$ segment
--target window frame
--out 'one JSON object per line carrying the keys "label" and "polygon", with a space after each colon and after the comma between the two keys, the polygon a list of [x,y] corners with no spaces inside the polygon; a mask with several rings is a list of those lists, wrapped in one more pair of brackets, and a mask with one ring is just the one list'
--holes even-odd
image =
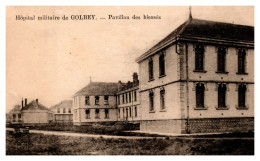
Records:
{"label": "window frame", "polygon": [[153,91],[149,91],[149,112],[152,113],[150,112],[155,112],[154,105],[154,92]]}
{"label": "window frame", "polygon": [[195,64],[194,62],[195,67],[194,72],[206,72],[205,69],[205,49],[204,45],[200,44],[196,44],[195,46],[194,44],[195,60]]}
{"label": "window frame", "polygon": [[165,71],[165,55],[163,51],[159,56],[159,78],[166,76]]}
{"label": "window frame", "polygon": [[86,114],[85,119],[91,119],[90,114],[90,109],[86,109],[85,112],[85,116]]}
{"label": "window frame", "polygon": [[100,105],[100,97],[99,96],[95,96],[95,105]]}
{"label": "window frame", "polygon": [[148,62],[148,81],[153,81],[154,79],[154,69],[153,60],[151,57]]}

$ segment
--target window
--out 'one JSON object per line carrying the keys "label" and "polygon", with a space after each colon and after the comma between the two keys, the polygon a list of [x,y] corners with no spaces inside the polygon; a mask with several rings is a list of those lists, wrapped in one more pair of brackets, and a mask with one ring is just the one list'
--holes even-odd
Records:
{"label": "window", "polygon": [[60,113],[60,108],[58,108],[57,111],[57,113]]}
{"label": "window", "polygon": [[125,103],[125,99],[124,94],[122,94],[123,100],[123,105]]}
{"label": "window", "polygon": [[219,84],[218,89],[218,107],[221,108],[226,108],[226,85],[224,84]]}
{"label": "window", "polygon": [[149,101],[150,109],[148,110],[153,111],[154,111],[154,94],[155,93],[151,92],[149,94]]}
{"label": "window", "polygon": [[18,122],[19,122],[23,121],[21,119],[21,114],[18,114]]}
{"label": "window", "polygon": [[129,92],[129,102],[131,102],[132,101],[131,96],[131,92]]}
{"label": "window", "polygon": [[247,106],[245,105],[246,99],[246,85],[239,85],[238,90],[238,107],[240,108],[244,108]]}
{"label": "window", "polygon": [[137,101],[137,94],[135,90],[134,93],[134,101]]}
{"label": "window", "polygon": [[217,56],[217,71],[223,73],[225,73],[225,63],[226,59],[225,61],[226,57],[226,49],[223,47],[219,47],[217,53],[218,53]]}
{"label": "window", "polygon": [[160,104],[161,106],[160,105],[161,110],[165,110],[165,91],[163,88],[160,92]]}
{"label": "window", "polygon": [[90,119],[90,109],[86,109],[85,112],[86,116],[85,114],[86,118],[86,119]]}
{"label": "window", "polygon": [[105,109],[105,118],[109,118],[109,109]]}
{"label": "window", "polygon": [[63,107],[63,113],[67,112],[66,111],[65,107],[64,109]]}
{"label": "window", "polygon": [[135,105],[135,117],[137,117],[137,107]]}
{"label": "window", "polygon": [[17,121],[16,120],[16,114],[13,114],[13,122]]}
{"label": "window", "polygon": [[204,69],[204,46],[200,45],[196,45],[195,50],[195,70],[198,71],[203,71]]}
{"label": "window", "polygon": [[99,96],[95,96],[95,105],[99,105]]}
{"label": "window", "polygon": [[165,58],[164,54],[163,54],[159,56],[159,75],[160,77],[165,76],[165,60],[164,56]]}
{"label": "window", "polygon": [[126,103],[128,103],[128,94],[127,93],[125,94],[126,98]]}
{"label": "window", "polygon": [[149,70],[148,68],[149,74],[149,80],[153,80],[154,79],[153,70],[153,60],[151,59],[150,58],[148,66]]}
{"label": "window", "polygon": [[85,98],[85,105],[90,105],[90,98],[91,97],[87,96]]}
{"label": "window", "polygon": [[123,119],[125,116],[125,109],[123,107]]}
{"label": "window", "polygon": [[107,105],[109,104],[109,96],[104,96],[104,104]]}
{"label": "window", "polygon": [[95,112],[95,118],[98,119],[100,118],[100,113],[99,109],[96,109]]}
{"label": "window", "polygon": [[129,116],[132,117],[132,108],[130,106],[129,111]]}
{"label": "window", "polygon": [[118,118],[120,118],[120,109],[118,109]]}
{"label": "window", "polygon": [[197,84],[196,87],[196,107],[199,108],[204,108],[204,88],[205,90],[204,84]]}
{"label": "window", "polygon": [[245,65],[246,51],[244,49],[240,49],[238,52],[238,74],[245,74]]}
{"label": "window", "polygon": [[118,95],[118,105],[120,105],[120,95]]}
{"label": "window", "polygon": [[70,109],[69,107],[68,112],[71,113],[71,108]]}
{"label": "window", "polygon": [[128,108],[126,108],[126,118],[128,118]]}

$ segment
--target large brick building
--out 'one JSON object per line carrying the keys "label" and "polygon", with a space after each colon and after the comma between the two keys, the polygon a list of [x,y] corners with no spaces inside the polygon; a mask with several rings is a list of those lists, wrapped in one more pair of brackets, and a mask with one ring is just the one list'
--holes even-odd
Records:
{"label": "large brick building", "polygon": [[254,27],[218,22],[195,19],[191,17],[189,19],[145,53],[136,59],[139,66],[140,83],[139,87],[142,113],[141,127],[141,131],[151,131],[175,133],[217,132],[226,131],[247,130],[254,130]]}

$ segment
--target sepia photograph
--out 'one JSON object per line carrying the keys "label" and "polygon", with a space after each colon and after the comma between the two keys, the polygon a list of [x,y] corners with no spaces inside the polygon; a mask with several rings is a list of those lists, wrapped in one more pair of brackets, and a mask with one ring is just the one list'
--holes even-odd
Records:
{"label": "sepia photograph", "polygon": [[6,6],[6,114],[5,122],[6,140],[5,151],[7,156],[14,155],[195,155],[255,155],[255,94],[254,86],[255,78],[254,74],[255,58],[254,54],[255,42],[255,6],[249,6]]}

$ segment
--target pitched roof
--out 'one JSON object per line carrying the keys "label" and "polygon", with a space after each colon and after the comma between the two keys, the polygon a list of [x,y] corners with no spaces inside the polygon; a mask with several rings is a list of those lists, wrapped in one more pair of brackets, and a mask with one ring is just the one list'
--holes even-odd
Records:
{"label": "pitched roof", "polygon": [[36,102],[34,99],[33,101],[32,101],[28,104],[25,106],[24,106],[23,110],[50,110],[48,108],[41,104]]}
{"label": "pitched roof", "polygon": [[90,83],[79,91],[75,93],[77,94],[74,95],[92,95],[97,96],[102,95],[100,96],[105,95],[115,95],[118,89],[118,85],[117,83],[101,82],[90,82]]}
{"label": "pitched roof", "polygon": [[21,106],[19,105],[15,105],[13,109],[12,110],[11,109],[9,113],[20,111],[21,111]]}
{"label": "pitched roof", "polygon": [[63,108],[72,108],[72,100],[64,100],[59,103],[51,107],[50,109]]}
{"label": "pitched roof", "polygon": [[254,27],[250,26],[240,25],[228,23],[219,22],[204,20],[189,18],[189,19],[172,32],[167,36],[142,55],[135,60],[139,62],[146,58],[146,57],[151,55],[166,47],[177,40],[191,40],[195,41],[199,39],[203,39],[205,41],[221,41],[225,42],[225,41],[238,43],[242,44],[246,44],[247,43],[252,46],[254,42]]}

